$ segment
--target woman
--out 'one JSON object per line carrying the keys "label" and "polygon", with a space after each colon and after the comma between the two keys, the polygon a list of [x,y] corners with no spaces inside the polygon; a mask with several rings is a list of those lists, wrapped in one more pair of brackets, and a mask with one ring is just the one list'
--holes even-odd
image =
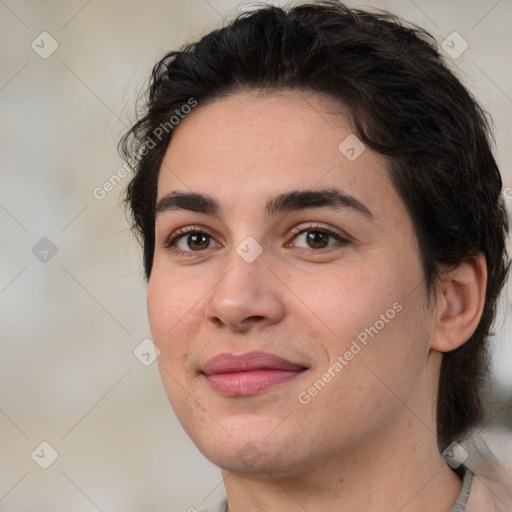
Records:
{"label": "woman", "polygon": [[243,14],[232,23],[163,58],[154,68],[145,113],[123,140],[121,149],[136,171],[126,195],[143,248],[148,290],[148,313],[153,338],[160,351],[159,365],[164,385],[178,419],[201,452],[222,469],[227,497],[207,511],[450,511],[511,510],[503,485],[492,493],[469,468],[468,453],[461,443],[483,418],[481,383],[485,375],[487,337],[508,266],[505,244],[507,217],[501,197],[501,177],[490,149],[488,127],[481,109],[441,60],[432,37],[416,27],[405,27],[395,16],[352,10],[337,2],[318,2],[287,9],[265,7]]}

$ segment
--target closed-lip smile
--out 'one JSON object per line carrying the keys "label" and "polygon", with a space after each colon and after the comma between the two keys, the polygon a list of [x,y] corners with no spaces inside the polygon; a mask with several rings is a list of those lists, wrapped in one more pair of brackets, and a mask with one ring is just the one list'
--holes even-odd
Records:
{"label": "closed-lip smile", "polygon": [[289,381],[295,378],[308,368],[306,365],[293,362],[279,356],[269,353],[256,351],[242,354],[226,353],[221,353],[214,356],[205,363],[201,371],[212,388],[222,395],[231,396],[248,396],[257,394],[275,385]]}

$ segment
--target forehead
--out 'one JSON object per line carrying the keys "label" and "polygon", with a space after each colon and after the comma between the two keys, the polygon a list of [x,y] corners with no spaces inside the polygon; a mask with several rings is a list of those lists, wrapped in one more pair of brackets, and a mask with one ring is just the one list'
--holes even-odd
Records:
{"label": "forehead", "polygon": [[328,96],[304,91],[284,91],[276,93],[259,93],[251,92],[236,94],[198,105],[175,129],[161,167],[158,183],[158,199],[172,191],[200,193],[217,197],[221,205],[237,204],[246,208],[252,205],[267,203],[270,197],[293,190],[307,190],[336,188],[359,199],[363,203],[376,205],[377,209],[404,208],[390,181],[387,170],[388,162],[384,157],[365,147],[357,137],[347,119],[344,106]]}

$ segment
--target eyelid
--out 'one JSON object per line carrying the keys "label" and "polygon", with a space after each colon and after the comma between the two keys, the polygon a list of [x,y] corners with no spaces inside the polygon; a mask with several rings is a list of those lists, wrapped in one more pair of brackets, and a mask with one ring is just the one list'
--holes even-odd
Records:
{"label": "eyelid", "polygon": [[[177,229],[172,232],[170,236],[166,237],[164,244],[163,244],[165,248],[169,248],[173,246],[177,241],[185,235],[193,233],[203,233],[209,236],[218,243],[215,237],[207,227],[200,225],[187,225]],[[194,252],[196,251],[185,251],[188,252]],[[198,252],[202,251],[197,251]]]}
{"label": "eyelid", "polygon": [[292,239],[296,238],[300,234],[306,231],[314,231],[316,230],[324,232],[330,235],[336,237],[340,241],[344,242],[348,242],[352,239],[349,235],[342,231],[331,226],[322,224],[317,222],[310,222],[308,223],[304,223],[292,229]]}

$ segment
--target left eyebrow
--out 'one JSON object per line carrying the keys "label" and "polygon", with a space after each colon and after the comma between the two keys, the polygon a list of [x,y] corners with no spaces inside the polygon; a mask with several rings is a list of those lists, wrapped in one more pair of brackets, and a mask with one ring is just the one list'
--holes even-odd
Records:
{"label": "left eyebrow", "polygon": [[311,208],[329,207],[334,208],[347,208],[352,209],[368,218],[372,220],[375,218],[370,209],[358,199],[335,188],[330,188],[312,191],[308,190],[304,191],[298,190],[281,194],[268,201],[266,205],[266,211],[270,214],[274,214],[280,212],[287,212]]}
{"label": "left eyebrow", "polygon": [[155,215],[171,210],[185,210],[214,215],[218,215],[220,209],[218,203],[212,198],[208,196],[196,193],[185,193],[171,192],[160,199],[155,206]]}

